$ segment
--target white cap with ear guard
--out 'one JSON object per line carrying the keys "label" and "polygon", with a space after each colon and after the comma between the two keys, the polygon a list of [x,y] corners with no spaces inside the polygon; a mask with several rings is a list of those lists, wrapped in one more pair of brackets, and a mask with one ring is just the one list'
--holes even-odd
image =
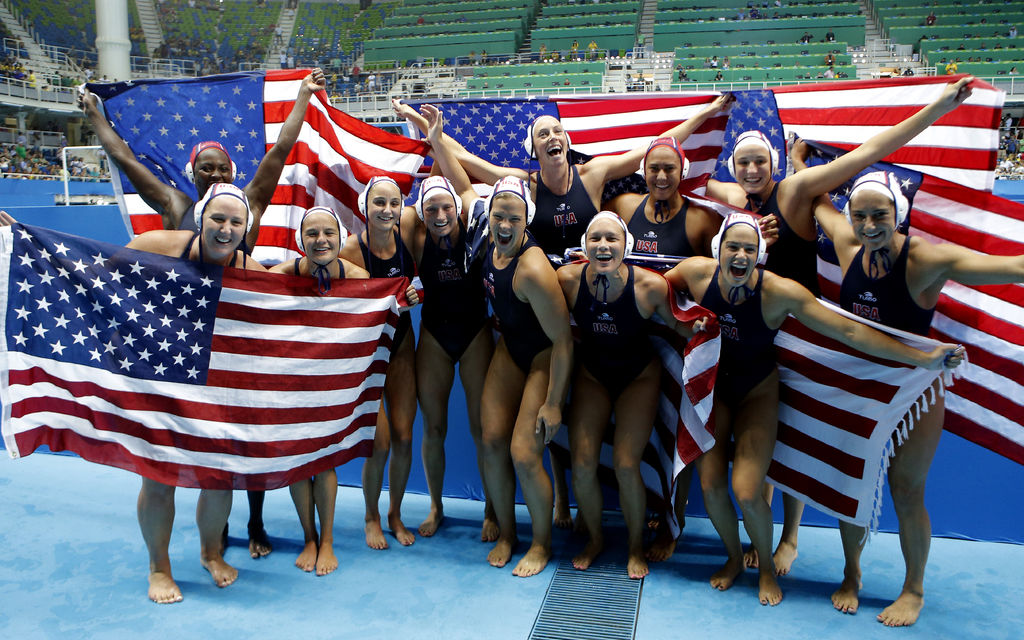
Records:
{"label": "white cap with ear guard", "polygon": [[770,170],[773,175],[779,165],[778,151],[774,148],[766,135],[759,131],[751,130],[743,133],[738,136],[733,146],[733,151],[727,161],[727,168],[734,180],[736,177],[736,173],[735,160],[736,150],[742,145],[748,144],[752,142],[757,143],[765,147],[769,154],[770,164]]}
{"label": "white cap with ear guard", "polygon": [[423,207],[430,191],[439,189],[448,192],[454,200],[457,216],[461,216],[462,210],[462,199],[456,194],[455,189],[451,182],[443,176],[437,175],[427,177],[422,181],[419,194],[415,202],[415,208],[420,221],[424,220],[424,212]]}
{"label": "white cap with ear guard", "polygon": [[332,216],[337,222],[339,230],[339,243],[344,243],[348,235],[348,231],[343,225],[337,213],[332,208],[321,206],[314,206],[304,212],[295,231],[295,240],[300,252],[305,253],[305,249],[302,238],[302,226],[306,218],[310,215],[316,213],[326,213]]}
{"label": "white cap with ear guard", "polygon": [[527,226],[531,223],[536,212],[536,205],[531,198],[530,189],[528,183],[514,176],[506,176],[497,181],[494,185],[492,192],[486,201],[486,206],[488,214],[490,214],[495,197],[501,193],[511,193],[524,200],[527,210]]}
{"label": "white cap with ear guard", "polygon": [[721,247],[724,237],[729,228],[738,224],[745,224],[753,228],[757,234],[758,238],[758,248],[757,263],[762,265],[766,261],[767,255],[767,247],[758,222],[753,216],[743,213],[731,213],[724,220],[717,234],[713,237],[711,245],[712,256],[715,260],[719,259]]}
{"label": "white cap with ear guard", "polygon": [[850,209],[850,202],[857,191],[862,190],[873,191],[884,196],[894,204],[896,224],[897,228],[904,223],[908,215],[910,206],[909,201],[900,188],[899,181],[894,173],[883,171],[875,171],[863,175],[855,181],[850,191],[848,200],[844,207],[843,212],[848,221],[852,224]]}
{"label": "white cap with ear guard", "polygon": [[613,220],[620,225],[624,233],[625,245],[623,259],[630,257],[635,242],[634,238],[630,232],[626,223],[618,214],[608,211],[601,211],[591,219],[587,226],[586,230],[582,236],[580,242],[584,255],[590,258],[587,248],[587,238],[593,225],[600,220]]}
{"label": "white cap with ear guard", "polygon": [[194,207],[194,219],[197,230],[202,228],[202,216],[210,202],[217,197],[228,196],[237,198],[242,201],[245,206],[247,219],[246,234],[252,229],[254,222],[254,218],[246,195],[242,189],[230,183],[214,183],[207,191],[205,195],[198,201]]}

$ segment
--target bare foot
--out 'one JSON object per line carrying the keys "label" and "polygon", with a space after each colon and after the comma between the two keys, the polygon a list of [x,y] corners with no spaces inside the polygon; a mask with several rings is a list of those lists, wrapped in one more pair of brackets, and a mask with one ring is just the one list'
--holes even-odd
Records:
{"label": "bare foot", "polygon": [[306,572],[312,572],[315,567],[317,559],[317,543],[314,541],[305,542],[304,548],[295,561],[295,566]]}
{"label": "bare foot", "polygon": [[773,555],[773,559],[777,575],[787,575],[790,571],[793,563],[798,556],[798,552],[796,546],[787,541],[780,541]]}
{"label": "bare foot", "polygon": [[761,604],[774,606],[780,603],[783,599],[783,595],[775,576],[775,572],[766,570],[761,572],[759,576],[759,590],[758,597]]}
{"label": "bare foot", "polygon": [[383,533],[379,517],[366,521],[365,534],[366,543],[371,549],[382,550],[387,549],[389,545]]}
{"label": "bare foot", "polygon": [[333,549],[333,545],[329,543],[324,543],[320,546],[316,561],[316,575],[321,576],[327,575],[337,569],[339,563],[337,558]]}
{"label": "bare foot", "polygon": [[743,558],[745,568],[759,568],[759,557],[755,547],[750,547],[744,554]]}
{"label": "bare foot", "polygon": [[482,542],[492,542],[498,540],[500,533],[500,529],[495,519],[490,517],[485,517],[482,527],[480,538]]}
{"label": "bare foot", "polygon": [[744,568],[743,558],[729,558],[722,568],[711,576],[710,583],[713,588],[723,591],[729,589],[737,577],[743,572]]}
{"label": "bare foot", "polygon": [[237,579],[238,573],[237,569],[227,564],[221,556],[209,558],[201,558],[201,564],[210,574],[215,584],[219,587],[225,587],[230,585]]}
{"label": "bare foot", "polygon": [[389,527],[396,538],[402,546],[411,546],[415,541],[415,537],[413,533],[407,529],[399,516],[389,515],[388,518]]}
{"label": "bare foot", "polygon": [[511,557],[513,547],[517,541],[513,540],[498,539],[496,543],[488,555],[487,559],[490,565],[499,568],[503,567],[507,564]]}
{"label": "bare foot", "polygon": [[861,587],[861,583],[859,577],[853,578],[846,576],[838,589],[832,594],[831,598],[834,608],[842,613],[856,614],[859,604],[858,592]]}
{"label": "bare foot", "polygon": [[258,530],[249,529],[249,551],[252,558],[255,559],[269,555],[272,551],[272,547],[270,543],[267,534],[261,526]]}
{"label": "bare foot", "polygon": [[149,574],[149,582],[148,597],[154,602],[160,604],[166,604],[179,602],[183,600],[181,592],[171,575],[163,572],[153,572]]}
{"label": "bare foot", "polygon": [[903,626],[910,626],[916,622],[924,605],[923,595],[909,591],[904,590],[896,600],[882,611],[877,617],[878,621],[890,627]]}
{"label": "bare foot", "polygon": [[656,535],[645,555],[647,560],[651,562],[661,562],[670,558],[673,554],[677,544],[677,539],[672,537],[670,529],[667,524],[663,524],[657,528]]}
{"label": "bare foot", "polygon": [[418,529],[419,535],[426,537],[430,537],[435,534],[444,518],[443,511],[438,509],[431,508],[427,518],[422,522]]}
{"label": "bare foot", "polygon": [[631,579],[641,579],[649,574],[649,567],[645,556],[641,553],[637,553],[635,554],[630,554],[627,563],[627,568],[628,574]]}
{"label": "bare foot", "polygon": [[571,529],[573,526],[573,521],[568,504],[569,503],[555,500],[554,509],[554,516],[553,521],[555,526],[562,529]]}
{"label": "bare foot", "polygon": [[521,559],[513,571],[513,575],[521,577],[527,577],[536,575],[542,571],[546,566],[550,558],[550,550],[542,545],[533,544],[527,552],[525,556]]}
{"label": "bare foot", "polygon": [[603,538],[591,538],[580,553],[574,557],[572,561],[573,567],[579,570],[586,570],[593,562],[596,557],[600,554],[603,549]]}

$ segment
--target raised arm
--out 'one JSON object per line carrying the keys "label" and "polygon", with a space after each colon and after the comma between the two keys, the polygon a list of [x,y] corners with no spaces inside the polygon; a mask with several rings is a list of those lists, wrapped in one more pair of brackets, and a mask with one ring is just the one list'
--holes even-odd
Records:
{"label": "raised arm", "polygon": [[766,273],[764,286],[770,297],[765,319],[769,326],[780,326],[786,314],[791,314],[807,327],[826,336],[842,342],[867,354],[929,369],[940,369],[944,366],[952,367],[960,363],[964,350],[956,345],[942,344],[927,352],[910,347],[864,324],[847,318],[828,309],[805,288],[794,281]]}
{"label": "raised arm", "polygon": [[326,81],[322,70],[316,68],[302,81],[292,110],[282,126],[276,141],[263,157],[252,180],[246,185],[245,189],[255,221],[246,238],[249,247],[254,247],[258,235],[261,216],[271,199],[276,188],[287,157],[298,137],[311,96],[314,92],[326,89]]}
{"label": "raised arm", "polygon": [[[488,183],[493,183],[505,176],[514,176],[524,180],[529,179],[529,174],[525,170],[497,166],[471,153],[457,141],[446,134],[443,134],[445,142],[449,145],[452,154],[469,175]],[[403,104],[398,99],[392,99],[392,106],[397,116],[407,119],[415,125],[424,135],[428,135],[429,124],[425,117],[416,111],[411,106]]]}
{"label": "raised arm", "polygon": [[177,229],[184,213],[192,203],[191,199],[183,192],[161,181],[140,162],[127,144],[114,130],[102,112],[96,95],[84,89],[79,96],[79,104],[97,135],[104,150],[108,156],[125,174],[145,203],[160,215],[164,229],[171,230]]}
{"label": "raised arm", "polygon": [[535,432],[544,434],[545,443],[551,441],[562,422],[562,410],[569,384],[573,361],[573,346],[567,306],[556,276],[540,253],[531,251],[529,259],[521,260],[517,277],[519,281],[518,289],[530,304],[546,335],[553,344],[550,360],[550,371],[546,398],[538,413]]}
{"label": "raised arm", "polygon": [[905,120],[875,135],[856,148],[827,164],[810,167],[793,175],[783,181],[785,190],[810,200],[839,186],[870,165],[881,160],[902,147],[941,117],[955,109],[972,94],[968,83],[974,79],[968,77],[947,85],[938,99]]}
{"label": "raised arm", "polygon": [[[937,291],[948,280],[968,285],[990,285],[1019,283],[1024,282],[1024,255],[1016,256],[1000,256],[977,253],[957,245],[943,243],[935,245],[928,244],[927,250],[914,255],[915,267],[921,266],[924,275]],[[919,238],[912,241],[924,243],[928,241]]]}
{"label": "raised arm", "polygon": [[[603,182],[622,178],[638,170],[640,163],[647,151],[649,144],[644,144],[626,152],[615,155],[603,156],[595,158],[584,165],[586,173],[595,172],[597,177]],[[733,98],[732,94],[728,93],[719,96],[698,113],[685,121],[662,133],[658,137],[674,137],[680,145],[712,115],[728,108]]]}
{"label": "raised arm", "polygon": [[421,107],[422,117],[428,122],[427,139],[431,144],[434,160],[440,168],[441,172],[452,184],[463,200],[464,205],[463,209],[464,221],[468,213],[468,206],[477,196],[468,175],[453,153],[449,142],[450,138],[443,133],[444,123],[443,112],[433,105],[425,105]]}

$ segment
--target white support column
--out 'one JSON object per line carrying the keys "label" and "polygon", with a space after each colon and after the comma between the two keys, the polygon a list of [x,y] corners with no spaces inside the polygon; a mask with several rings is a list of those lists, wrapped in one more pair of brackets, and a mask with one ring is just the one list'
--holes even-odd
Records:
{"label": "white support column", "polygon": [[97,35],[96,44],[99,60],[98,76],[105,76],[111,80],[127,80],[131,78],[130,56],[131,46],[128,29],[128,12],[126,0],[96,0]]}

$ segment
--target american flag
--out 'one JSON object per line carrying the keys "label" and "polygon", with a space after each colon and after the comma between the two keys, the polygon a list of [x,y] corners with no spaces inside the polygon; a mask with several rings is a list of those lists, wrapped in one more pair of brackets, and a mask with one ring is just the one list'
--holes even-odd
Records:
{"label": "american flag", "polygon": [[[900,173],[906,185],[924,184],[913,213],[914,233],[928,233],[991,253],[1016,254],[1024,252],[1024,207],[920,173],[921,170],[983,189],[991,189],[998,146],[998,122],[1005,94],[984,82],[974,81],[972,97],[889,158],[909,164],[918,170]],[[898,123],[938,97],[945,85],[956,77],[834,82],[738,92],[728,118],[712,117],[684,147],[694,166],[690,175],[731,180],[723,164],[738,133],[752,129],[762,130],[781,152],[790,133],[848,148],[863,142],[883,128]],[[560,116],[576,150],[592,155],[620,152],[637,146],[688,116],[713,97],[709,96],[601,96],[451,101],[440,103],[450,124],[445,130],[474,153],[497,164],[522,168],[530,166],[521,144],[528,122],[540,115]],[[947,400],[947,428],[1024,463],[1024,432],[1020,416],[1024,416],[1024,368],[1020,367],[1022,317],[994,322],[988,310],[992,295],[978,292],[1000,291],[999,310],[1021,301],[1019,287],[978,287],[968,293],[952,285],[946,289],[970,301],[948,312],[944,301],[935,320],[935,338],[967,344],[972,360]],[[834,467],[846,461],[836,448],[815,445],[812,449],[819,458],[805,457],[795,471],[811,482],[829,484]],[[833,503],[808,483],[799,494],[841,517],[862,519],[874,509],[873,499],[865,498],[850,512],[849,500]],[[831,360],[829,350],[804,344],[811,363],[831,363],[817,372],[843,372],[856,364]],[[686,444],[680,441],[672,451],[655,432],[651,445],[666,459],[681,456]],[[794,448],[792,432],[785,424],[779,434],[784,447]],[[681,387],[663,397],[663,405],[682,395]],[[786,153],[780,153],[779,179],[785,176]],[[878,449],[871,464],[884,466],[883,453]],[[1009,372],[1014,383],[1002,388],[1001,377]],[[893,432],[903,411],[883,428]],[[721,212],[722,207],[705,200],[699,204]],[[776,475],[784,475],[783,463],[775,462]],[[877,476],[865,485],[874,493]],[[985,372],[977,371],[984,362],[990,363]]]}
{"label": "american flag", "polygon": [[[719,324],[713,314],[678,293],[671,298],[672,312],[678,321],[688,325],[704,317],[709,318],[705,329],[688,341],[660,323],[652,322],[650,338],[662,363],[662,383],[658,409],[650,440],[642,453],[640,468],[646,491],[648,509],[665,516],[673,535],[678,536],[680,529],[673,506],[677,487],[675,479],[681,470],[711,448],[715,444],[712,416],[713,398],[721,341]],[[610,486],[617,486],[614,470],[613,442],[609,431],[601,445],[599,475],[602,482]],[[571,465],[567,429],[560,429],[553,443],[553,453],[560,456],[567,469]]]}
{"label": "american flag", "polygon": [[[958,382],[946,392],[946,429],[1024,464],[1024,366],[1024,289],[1021,285],[977,286],[949,282],[942,291],[932,325],[931,337],[947,342],[965,344],[971,360]],[[932,242],[953,243],[984,254],[1017,256],[1024,253],[1024,205],[897,166],[880,163],[867,169],[892,171],[899,176],[901,188],[912,204],[909,219],[909,233]],[[834,262],[819,258],[819,272],[823,295],[837,301],[841,274]],[[808,162],[813,165],[828,161],[836,156],[838,150],[825,145],[814,145]],[[832,194],[833,203],[840,209],[845,203],[845,194],[851,185],[847,183]]]}
{"label": "american flag", "polygon": [[0,294],[3,298],[4,345],[0,391],[3,439],[13,458],[27,455],[40,446],[72,451],[90,461],[121,467],[169,485],[220,489],[273,489],[370,453],[400,294],[408,284],[402,279],[340,281],[325,297],[318,296],[312,279],[218,267],[156,255],[34,227],[17,225],[0,230]]}
{"label": "american flag", "polygon": [[[538,161],[530,158],[523,146],[527,128],[538,117],[548,115],[558,118],[570,136],[572,150],[589,157],[621,153],[646,144],[662,133],[695,115],[720,95],[714,92],[687,95],[630,96],[602,95],[597,97],[561,95],[544,98],[490,98],[459,100],[444,100],[433,102],[445,115],[445,132],[461,143],[472,153],[498,166],[535,170],[539,169]],[[682,186],[691,190],[701,187],[713,171],[721,150],[727,117],[724,113],[707,119],[682,145],[691,166],[690,177]],[[417,136],[418,132],[410,126],[410,135]],[[415,108],[422,102],[409,102]]]}
{"label": "american flag", "polygon": [[[916,419],[936,399],[924,393],[942,372],[913,367],[866,355],[807,328],[791,317],[786,320],[775,341],[780,375],[779,422],[777,440],[767,480],[823,512],[859,525],[877,527],[884,475],[893,451],[892,436],[902,443]],[[935,341],[883,327],[822,302],[842,315],[892,334],[911,346],[924,350],[933,348]]]}
{"label": "american flag", "polygon": [[[784,135],[794,132],[804,139],[818,141],[848,150],[860,144],[885,128],[899,123],[939,97],[947,84],[965,76],[960,75],[835,82],[773,88]],[[975,189],[992,191],[999,143],[999,124],[1005,93],[980,80],[971,82],[972,96],[954,111],[946,115],[885,160]]]}
{"label": "american flag", "polygon": [[[235,184],[243,188],[253,176],[264,154],[276,141],[308,69],[227,74],[196,78],[161,80],[140,80],[87,86],[103,100],[107,119],[155,177],[196,199],[195,187],[186,179],[183,171],[195,143],[215,139],[228,149],[237,168]],[[259,262],[275,264],[298,256],[293,233],[304,209],[317,205],[330,207],[337,211],[350,232],[359,232],[366,224],[355,202],[366,181],[376,175],[390,175],[408,192],[428,150],[427,144],[389,133],[358,120],[330,106],[323,91],[312,97],[298,139],[287,159],[275,193],[261,220],[260,236],[253,254]],[[131,183],[114,168],[114,186],[130,235],[161,227],[161,220],[140,198]]]}

